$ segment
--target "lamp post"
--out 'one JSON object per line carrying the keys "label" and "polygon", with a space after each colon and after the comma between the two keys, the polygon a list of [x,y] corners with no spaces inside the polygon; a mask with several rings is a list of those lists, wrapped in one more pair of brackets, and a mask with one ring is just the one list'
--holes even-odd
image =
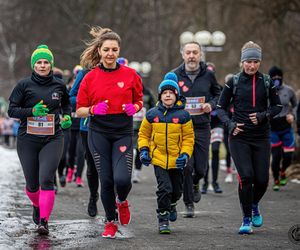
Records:
{"label": "lamp post", "polygon": [[187,31],[183,32],[180,36],[180,44],[182,45],[186,43],[194,41],[199,43],[201,45],[202,49],[202,60],[205,61],[205,54],[208,52],[219,52],[223,51],[223,47],[226,41],[226,37],[224,33],[221,31],[216,31],[212,33],[209,32],[209,31],[203,30],[195,33],[195,34],[189,31]]}
{"label": "lamp post", "polygon": [[152,68],[151,63],[146,61],[142,62],[141,63],[136,61],[131,61],[133,62],[130,62],[128,66],[136,70],[138,74],[139,73],[142,77],[148,77],[150,73]]}

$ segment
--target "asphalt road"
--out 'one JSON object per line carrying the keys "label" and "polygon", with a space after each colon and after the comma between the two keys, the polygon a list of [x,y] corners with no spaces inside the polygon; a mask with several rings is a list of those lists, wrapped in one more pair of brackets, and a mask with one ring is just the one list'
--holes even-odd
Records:
{"label": "asphalt road", "polygon": [[224,184],[224,172],[220,172],[220,185],[223,190],[223,194],[216,194],[211,191],[206,194],[196,206],[196,218],[183,218],[184,207],[183,202],[179,200],[178,209],[179,215],[177,221],[171,224],[172,233],[168,235],[158,235],[156,210],[156,185],[152,166],[143,169],[143,179],[141,183],[133,185],[129,198],[132,214],[132,220],[130,225],[126,227],[120,226],[117,239],[105,239],[101,237],[104,212],[99,200],[98,205],[99,213],[96,218],[90,218],[86,213],[89,196],[87,187],[79,188],[73,183],[68,184],[65,188],[59,188],[53,213],[49,223],[50,236],[40,236],[36,234],[34,225],[31,220],[31,206],[23,191],[24,182],[21,170],[17,167],[12,185],[0,186],[2,192],[9,189],[9,203],[0,207],[0,249],[173,249],[296,249],[300,249],[300,242],[292,243],[288,236],[288,232],[291,227],[300,223],[300,185],[291,183],[277,192],[272,191],[271,185],[260,204],[264,220],[264,226],[254,230],[254,235],[238,235],[237,231],[241,223],[241,213],[237,195],[237,182],[230,184]]}

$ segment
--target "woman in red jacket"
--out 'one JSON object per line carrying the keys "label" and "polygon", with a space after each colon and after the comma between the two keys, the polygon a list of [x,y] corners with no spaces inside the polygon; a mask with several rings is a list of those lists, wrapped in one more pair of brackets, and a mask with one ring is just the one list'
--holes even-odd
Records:
{"label": "woman in red jacket", "polygon": [[[88,46],[81,56],[81,65],[91,65],[92,70],[86,75],[82,81],[77,98],[77,116],[82,117],[91,116],[88,133],[88,139],[89,147],[94,159],[101,183],[101,198],[106,215],[107,222],[104,229],[102,236],[108,238],[114,238],[119,227],[115,224],[116,216],[115,209],[117,205],[120,224],[125,225],[129,224],[131,217],[127,197],[131,189],[131,181],[133,150],[132,144],[133,126],[133,115],[141,109],[143,105],[142,96],[142,83],[140,78],[136,72],[128,67],[118,64],[116,59],[119,57],[121,40],[118,34],[109,29],[103,29],[99,27],[93,27],[89,33],[94,37],[87,45]],[[116,197],[114,187],[116,187]]]}

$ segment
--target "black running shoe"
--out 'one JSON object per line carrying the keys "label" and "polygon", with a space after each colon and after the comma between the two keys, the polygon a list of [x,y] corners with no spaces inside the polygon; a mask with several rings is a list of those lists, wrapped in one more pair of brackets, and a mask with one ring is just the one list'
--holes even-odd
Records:
{"label": "black running shoe", "polygon": [[39,235],[47,235],[49,234],[48,223],[45,218],[43,218],[39,221],[41,222],[39,223],[37,231]]}
{"label": "black running shoe", "polygon": [[171,203],[171,208],[169,218],[170,221],[173,222],[177,220],[177,214],[176,205],[178,204],[174,203],[172,205]]}
{"label": "black running shoe", "polygon": [[221,188],[220,188],[218,183],[216,182],[214,183],[213,184],[213,188],[215,193],[222,193],[223,192]]}
{"label": "black running shoe", "polygon": [[59,180],[61,187],[65,187],[66,185],[66,177],[63,175],[59,177]]}
{"label": "black running shoe", "polygon": [[193,200],[196,204],[197,203],[201,200],[201,194],[199,188],[199,184],[197,184],[195,185],[194,183],[193,188]]}
{"label": "black running shoe", "polygon": [[170,234],[171,231],[169,225],[169,212],[166,211],[162,213],[158,213],[158,225],[159,233],[162,234]]}
{"label": "black running shoe", "polygon": [[205,183],[203,183],[201,191],[201,194],[207,194],[208,184],[206,181]]}
{"label": "black running shoe", "polygon": [[97,208],[98,194],[97,197],[93,198],[95,197],[90,197],[88,205],[88,212],[89,216],[94,217],[97,215]]}
{"label": "black running shoe", "polygon": [[33,222],[37,225],[39,225],[40,219],[40,212],[39,207],[37,207],[33,206],[33,215],[32,213]]}

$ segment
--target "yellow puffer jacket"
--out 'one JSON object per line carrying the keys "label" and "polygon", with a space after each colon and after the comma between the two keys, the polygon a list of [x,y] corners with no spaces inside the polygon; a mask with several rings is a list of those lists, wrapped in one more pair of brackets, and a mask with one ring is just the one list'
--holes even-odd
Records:
{"label": "yellow puffer jacket", "polygon": [[181,101],[177,101],[173,108],[167,109],[160,103],[155,107],[148,111],[142,123],[139,131],[138,146],[139,150],[144,148],[148,148],[152,159],[152,164],[159,166],[165,169],[169,169],[176,168],[176,160],[180,154],[185,153],[191,157],[194,145],[194,132],[191,118],[188,112],[184,108],[184,97]]}

